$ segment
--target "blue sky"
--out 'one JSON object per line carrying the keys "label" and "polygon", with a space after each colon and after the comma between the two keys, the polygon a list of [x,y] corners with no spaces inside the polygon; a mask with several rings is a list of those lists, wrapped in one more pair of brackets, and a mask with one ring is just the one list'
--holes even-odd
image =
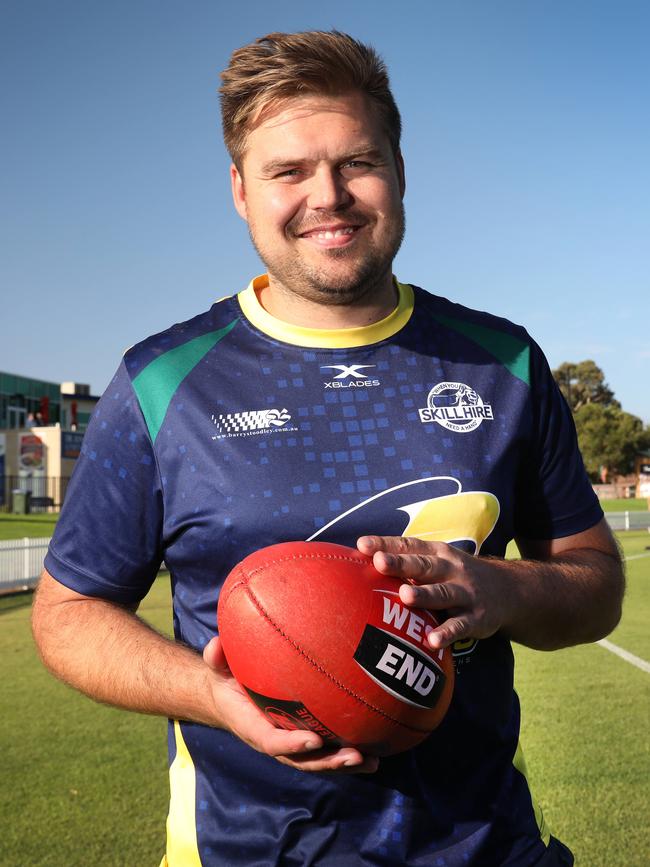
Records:
{"label": "blue sky", "polygon": [[124,0],[5,0],[0,7],[0,103],[3,131],[0,141],[0,289],[0,369],[47,379],[89,382],[96,394],[104,389],[125,348],[149,334],[206,309],[213,300],[241,289],[262,267],[231,204],[227,158],[221,139],[217,97],[218,75],[233,49],[271,30],[340,29],[374,45],[386,59],[404,124],[403,148],[407,170],[407,237],[394,268],[400,279],[474,307],[501,314],[525,325],[545,350],[551,364],[594,358],[625,409],[650,422],[650,114],[648,110],[650,5],[630,0],[401,2],[382,8],[375,2],[330,2],[318,8],[297,3]]}

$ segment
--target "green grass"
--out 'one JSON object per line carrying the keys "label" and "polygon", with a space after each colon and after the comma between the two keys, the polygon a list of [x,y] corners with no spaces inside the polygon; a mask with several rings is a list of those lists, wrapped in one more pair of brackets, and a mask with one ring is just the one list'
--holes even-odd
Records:
{"label": "green grass", "polygon": [[[2,758],[2,785],[0,789],[0,814],[2,821],[0,864],[4,867],[39,865],[75,867],[124,865],[128,867],[157,867],[163,854],[168,790],[165,720],[128,713],[96,704],[55,680],[42,668],[32,643],[28,625],[30,594],[13,598],[14,605],[0,613],[0,665],[1,699],[0,754]],[[171,631],[169,577],[158,578],[140,611],[158,629]]]}
{"label": "green grass", "polygon": [[632,498],[619,498],[617,499],[604,499],[600,501],[601,506],[604,512],[644,511],[648,511],[649,507],[649,503],[648,499]]}
{"label": "green grass", "polygon": [[[516,646],[516,687],[522,703],[522,742],[528,765],[530,782],[553,833],[568,843],[575,852],[577,865],[588,867],[645,867],[650,861],[650,830],[647,820],[650,810],[648,734],[650,722],[650,674],[638,669],[596,644],[567,649],[548,654]],[[650,662],[650,552],[644,550],[650,539],[647,533],[619,533],[626,555],[649,554],[627,563],[628,586],[621,624],[607,640]]]}
{"label": "green grass", "polygon": [[[650,533],[643,531],[629,531],[617,534],[618,538],[623,540],[624,552],[629,559],[626,563],[627,586],[624,604],[624,614],[621,622],[607,640],[650,662]],[[650,726],[650,711],[647,712],[646,720]],[[650,682],[650,675],[646,675],[646,679]]]}
{"label": "green grass", "polygon": [[[157,867],[163,852],[168,791],[165,722],[97,705],[54,680],[40,666],[28,630],[30,595],[8,597],[0,614],[0,754],[2,758],[0,865],[8,867],[35,865]],[[597,645],[588,645],[548,654],[517,647],[517,688],[522,704],[522,739],[532,788],[554,833],[574,848],[578,867],[643,867],[650,862],[650,834],[647,820],[650,810],[648,745],[650,676]],[[650,556],[628,561],[628,590],[622,623],[609,640],[650,661]],[[159,629],[170,631],[168,575],[157,579],[140,612]],[[650,535],[632,532],[618,535],[628,556],[649,554]]]}
{"label": "green grass", "polygon": [[27,538],[50,537],[54,531],[55,525],[59,517],[58,513],[40,513],[32,515],[16,515],[5,513],[0,513],[0,540]]}

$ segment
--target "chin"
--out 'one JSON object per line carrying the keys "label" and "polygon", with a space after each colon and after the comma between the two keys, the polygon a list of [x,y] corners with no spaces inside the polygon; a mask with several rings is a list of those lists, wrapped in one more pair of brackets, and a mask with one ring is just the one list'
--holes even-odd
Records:
{"label": "chin", "polygon": [[374,293],[377,287],[385,281],[387,274],[391,273],[390,265],[386,267],[373,269],[368,273],[363,273],[340,275],[327,275],[320,274],[310,279],[304,280],[301,287],[304,294],[309,293],[314,300],[323,300],[330,304],[345,306],[361,301]]}

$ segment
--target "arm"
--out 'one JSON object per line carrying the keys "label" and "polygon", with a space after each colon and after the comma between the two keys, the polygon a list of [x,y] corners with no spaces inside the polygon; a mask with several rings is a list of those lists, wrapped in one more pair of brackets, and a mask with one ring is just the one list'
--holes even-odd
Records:
{"label": "arm", "polygon": [[473,557],[442,542],[426,542],[413,538],[366,536],[358,540],[359,550],[371,556],[378,571],[408,580],[400,589],[400,597],[405,604],[445,612],[440,627],[430,634],[432,647],[445,647],[462,638],[487,638],[499,631],[511,639],[534,648],[548,650],[596,640],[609,633],[620,620],[624,581],[620,555],[607,523],[603,519],[591,529],[568,537],[546,541],[518,541],[524,560]]}
{"label": "arm", "polygon": [[44,570],[34,602],[32,621],[33,633],[43,662],[53,674],[96,700],[130,710],[193,721],[230,731],[254,749],[274,757],[283,763],[305,771],[371,772],[377,768],[376,759],[363,757],[356,749],[348,748],[326,753],[320,750],[323,741],[312,732],[276,730],[256,709],[231,674],[217,638],[208,643],[202,656],[191,649],[158,634],[128,608],[106,600],[82,595],[64,586]]}

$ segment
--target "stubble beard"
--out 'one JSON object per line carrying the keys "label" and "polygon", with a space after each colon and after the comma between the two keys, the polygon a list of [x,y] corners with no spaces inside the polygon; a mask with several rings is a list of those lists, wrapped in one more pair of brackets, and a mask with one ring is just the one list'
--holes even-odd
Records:
{"label": "stubble beard", "polygon": [[[403,241],[405,230],[405,214],[402,202],[398,214],[391,224],[389,233],[380,247],[374,244],[369,247],[362,259],[356,259],[357,252],[344,248],[331,248],[322,252],[331,261],[351,260],[347,273],[341,273],[336,277],[328,277],[320,270],[298,255],[277,258],[263,250],[258,243],[254,229],[249,223],[249,235],[258,254],[266,267],[274,285],[286,292],[317,303],[339,306],[355,305],[376,294],[377,290],[392,272],[392,263]],[[290,225],[287,232],[292,238]]]}

